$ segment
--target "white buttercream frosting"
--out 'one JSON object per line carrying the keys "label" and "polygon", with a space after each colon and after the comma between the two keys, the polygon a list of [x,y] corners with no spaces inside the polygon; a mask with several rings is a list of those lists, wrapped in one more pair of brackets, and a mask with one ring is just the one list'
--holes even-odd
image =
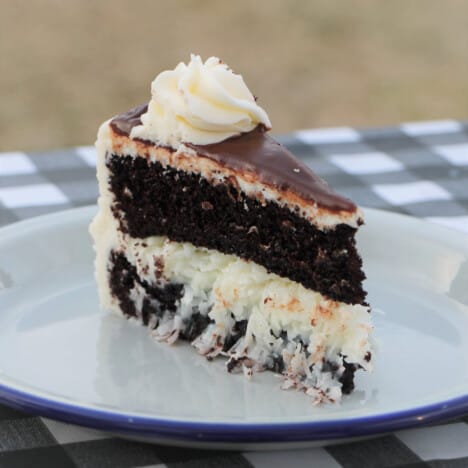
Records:
{"label": "white buttercream frosting", "polygon": [[142,124],[133,128],[130,137],[153,141],[159,144],[177,149],[182,143],[205,144],[217,143],[226,139],[252,130],[260,124],[271,129],[271,124],[267,114],[256,102],[255,98],[246,85],[241,75],[235,73],[217,57],[210,57],[204,63],[199,55],[192,55],[189,64],[179,63],[175,69],[160,73],[152,83],[152,98],[148,105],[148,111],[141,116]]}

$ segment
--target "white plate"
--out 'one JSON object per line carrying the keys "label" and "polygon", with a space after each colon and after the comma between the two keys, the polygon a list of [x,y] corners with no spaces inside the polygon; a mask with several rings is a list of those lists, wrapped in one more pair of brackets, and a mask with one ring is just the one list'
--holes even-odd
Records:
{"label": "white plate", "polygon": [[186,344],[171,346],[153,341],[145,328],[99,310],[93,274],[93,251],[87,227],[96,207],[87,207],[28,220],[0,230],[0,278],[5,286],[0,292],[0,398],[4,403],[50,417],[99,428],[129,437],[161,442],[200,446],[265,448],[316,444],[372,435],[458,415],[468,410],[468,238],[460,233],[410,218],[373,210],[366,210],[367,225],[361,229],[358,240],[368,278],[366,285],[374,312],[376,335],[381,344],[374,373],[357,372],[356,391],[339,405],[313,406],[307,396],[295,391],[281,391],[278,379],[271,373],[257,374],[250,382],[241,375],[226,374],[222,360],[209,363]]}

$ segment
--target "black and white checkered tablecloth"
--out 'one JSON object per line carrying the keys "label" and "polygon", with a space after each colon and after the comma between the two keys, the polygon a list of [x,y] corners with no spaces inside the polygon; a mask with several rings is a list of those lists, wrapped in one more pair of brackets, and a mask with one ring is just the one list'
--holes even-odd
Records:
{"label": "black and white checkered tablecloth", "polygon": [[[95,431],[24,414],[0,405],[0,467],[80,467],[219,467],[350,467],[468,467],[468,416],[446,424],[403,431],[371,440],[297,451],[235,453],[175,448],[143,444],[116,439]],[[300,131],[281,138],[282,142],[308,163],[336,189],[361,205],[405,213],[468,232],[468,123],[447,120],[441,121],[410,123],[390,128],[362,130],[339,128]],[[95,203],[98,188],[95,177],[95,153],[93,147],[78,147],[57,151],[0,153],[0,225],[54,211]]]}

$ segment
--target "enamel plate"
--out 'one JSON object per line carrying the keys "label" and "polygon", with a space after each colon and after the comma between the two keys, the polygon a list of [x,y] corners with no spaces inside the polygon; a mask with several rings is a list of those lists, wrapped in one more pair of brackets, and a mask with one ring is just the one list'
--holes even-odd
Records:
{"label": "enamel plate", "polygon": [[122,436],[141,440],[200,447],[265,449],[316,445],[375,435],[456,416],[468,411],[468,236],[413,218],[366,209],[366,225],[359,232],[358,242],[368,279],[366,283],[373,314],[379,348],[373,373],[357,372],[355,392],[336,405],[313,406],[305,393],[281,390],[279,377],[267,372],[255,375],[249,382],[242,374],[232,375],[225,372],[223,360],[207,361],[186,344],[169,345],[156,342],[145,328],[99,309],[93,274],[93,249],[87,227],[97,208],[89,207],[44,216],[0,229],[0,401],[8,405],[45,416],[100,429]]}

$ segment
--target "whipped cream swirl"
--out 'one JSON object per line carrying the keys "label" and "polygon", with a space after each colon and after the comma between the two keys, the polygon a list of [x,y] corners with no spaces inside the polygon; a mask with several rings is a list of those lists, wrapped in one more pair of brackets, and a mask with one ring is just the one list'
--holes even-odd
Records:
{"label": "whipped cream swirl", "polygon": [[203,145],[220,142],[230,137],[252,130],[261,123],[268,129],[272,127],[267,114],[256,102],[254,97],[247,87],[241,75],[236,74],[218,58],[212,56],[203,63],[199,55],[191,55],[191,61],[187,64],[181,63],[173,70],[161,72],[152,83],[152,98],[148,106],[148,111],[141,116],[142,125],[132,128],[131,138],[140,138],[178,149],[181,144],[190,143]]}

